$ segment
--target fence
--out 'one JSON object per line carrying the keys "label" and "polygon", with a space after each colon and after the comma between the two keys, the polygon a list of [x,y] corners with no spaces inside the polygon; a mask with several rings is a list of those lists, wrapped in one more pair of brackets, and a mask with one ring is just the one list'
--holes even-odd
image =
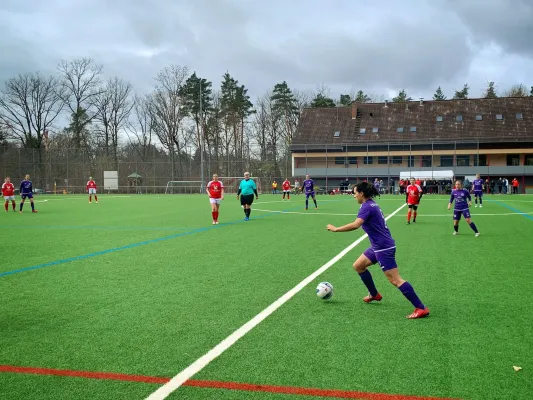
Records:
{"label": "fence", "polygon": [[[34,188],[50,193],[84,193],[87,180],[91,175],[102,190],[104,185],[103,172],[117,170],[119,178],[119,193],[165,193],[169,181],[202,181],[200,161],[200,154],[177,153],[172,159],[165,151],[151,147],[147,152],[121,150],[116,158],[105,149],[52,149],[47,151],[43,149],[28,149],[3,146],[0,150],[0,174],[2,179],[9,175],[15,184],[24,178],[26,174],[30,175]],[[288,158],[280,161],[262,161],[249,157],[238,160],[231,156],[215,157],[206,154],[204,158],[204,185],[208,182],[213,174],[229,177],[241,177],[245,171],[249,171],[254,177],[258,177],[258,185],[265,185],[275,179],[279,180],[291,175],[290,162]],[[227,188],[229,192],[237,190],[237,179],[228,180]],[[202,187],[198,185],[197,193]]]}

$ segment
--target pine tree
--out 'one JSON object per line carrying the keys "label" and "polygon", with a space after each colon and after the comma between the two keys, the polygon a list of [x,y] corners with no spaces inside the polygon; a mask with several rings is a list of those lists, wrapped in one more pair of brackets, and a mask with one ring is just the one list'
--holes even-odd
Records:
{"label": "pine tree", "polygon": [[487,87],[484,93],[483,97],[486,98],[497,98],[497,95],[495,89],[495,84],[492,80],[491,82],[489,82]]}
{"label": "pine tree", "polygon": [[434,95],[433,94],[433,99],[436,100],[446,100],[446,96],[444,95],[440,86],[439,86],[436,91]]}
{"label": "pine tree", "polygon": [[360,103],[368,103],[372,101],[370,97],[361,90],[359,90],[356,95],[354,101]]}
{"label": "pine tree", "polygon": [[464,84],[463,89],[455,92],[454,99],[468,99],[469,91],[470,88],[469,88],[468,84]]}
{"label": "pine tree", "polygon": [[320,93],[318,93],[311,103],[311,107],[316,108],[332,108],[336,107],[335,102],[330,98]]}
{"label": "pine tree", "polygon": [[339,106],[350,106],[352,102],[351,97],[349,94],[341,94],[340,97],[339,102]]}
{"label": "pine tree", "polygon": [[407,96],[406,92],[403,88],[402,90],[400,90],[397,96],[392,99],[393,102],[401,102],[412,101],[412,98]]}
{"label": "pine tree", "polygon": [[272,103],[272,110],[275,114],[276,118],[280,120],[285,128],[283,135],[286,143],[288,146],[292,142],[292,138],[296,130],[299,115],[299,111],[296,98],[284,80],[283,82],[275,85],[270,99]]}
{"label": "pine tree", "polygon": [[[205,133],[205,129],[202,129],[201,124],[202,120],[205,121],[208,112],[210,112],[212,108],[212,83],[206,79],[197,77],[195,71],[186,81],[184,86],[180,88],[179,93],[182,98],[186,114],[194,120],[196,128],[198,147],[200,144],[202,131]],[[207,144],[209,148],[209,142],[206,136]]]}

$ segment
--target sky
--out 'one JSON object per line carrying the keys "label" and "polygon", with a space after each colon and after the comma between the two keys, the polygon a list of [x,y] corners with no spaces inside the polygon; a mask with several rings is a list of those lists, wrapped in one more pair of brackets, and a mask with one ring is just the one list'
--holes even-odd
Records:
{"label": "sky", "polygon": [[470,87],[470,97],[479,97],[489,81],[495,82],[500,93],[518,83],[533,86],[533,0],[270,0],[266,1],[234,0],[0,0],[0,84],[19,73],[40,71],[47,74],[56,73],[59,60],[87,57],[104,66],[105,78],[118,76],[131,82],[138,93],[151,91],[156,73],[171,64],[186,66],[218,88],[223,74],[227,71],[248,88],[252,101],[284,80],[291,89],[316,91],[318,87],[328,87],[333,98],[360,90],[390,99],[402,88],[412,97],[430,99],[439,85],[449,98],[467,82]]}

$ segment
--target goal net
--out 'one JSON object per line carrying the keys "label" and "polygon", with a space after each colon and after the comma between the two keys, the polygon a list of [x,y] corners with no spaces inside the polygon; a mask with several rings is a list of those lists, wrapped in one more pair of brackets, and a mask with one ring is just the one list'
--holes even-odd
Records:
{"label": "goal net", "polygon": [[165,194],[197,194],[202,193],[202,181],[168,181],[165,190]]}
{"label": "goal net", "polygon": [[[203,183],[204,188],[202,188],[202,181],[168,181],[165,190],[165,194],[203,194],[208,183],[212,179],[210,178]],[[224,185],[224,191],[227,193],[237,193],[241,181],[244,177],[224,177],[220,176],[219,179]],[[262,189],[260,179],[256,177],[251,177],[255,182],[259,193]]]}

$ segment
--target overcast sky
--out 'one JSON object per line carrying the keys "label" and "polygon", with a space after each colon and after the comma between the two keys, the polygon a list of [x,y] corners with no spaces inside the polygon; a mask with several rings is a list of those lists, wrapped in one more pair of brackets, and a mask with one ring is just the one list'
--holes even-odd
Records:
{"label": "overcast sky", "polygon": [[150,90],[155,73],[171,63],[187,66],[218,87],[223,74],[227,71],[248,88],[253,101],[276,83],[286,80],[292,89],[313,90],[322,84],[331,88],[331,96],[360,89],[390,98],[404,87],[412,98],[431,98],[437,86],[441,85],[448,98],[466,82],[471,86],[471,97],[478,97],[488,81],[495,81],[498,90],[504,90],[514,84],[533,85],[533,0],[264,0],[0,0],[0,81],[25,71],[54,72],[60,58],[90,57],[103,65],[106,76],[119,76],[130,81],[138,92]]}

